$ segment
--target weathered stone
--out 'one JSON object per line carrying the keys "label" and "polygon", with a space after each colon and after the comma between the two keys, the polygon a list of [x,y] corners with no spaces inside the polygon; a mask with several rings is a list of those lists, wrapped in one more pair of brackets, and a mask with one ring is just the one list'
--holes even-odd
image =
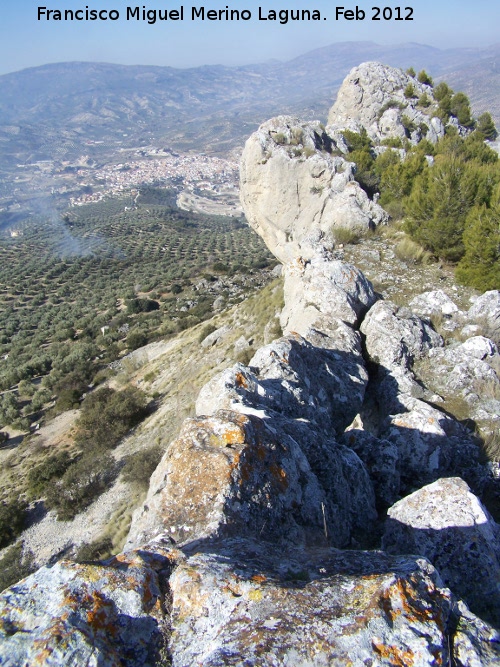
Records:
{"label": "weathered stone", "polygon": [[333,155],[334,141],[325,132],[319,122],[303,123],[292,117],[280,116],[264,123],[247,141],[242,156],[240,171],[240,184],[241,198],[249,224],[262,237],[273,254],[285,264],[300,259],[306,261],[331,249],[333,241],[331,233],[334,226],[340,225],[364,231],[387,220],[388,216],[381,207],[370,200],[354,179],[354,165],[341,157]]}
{"label": "weathered stone", "polygon": [[[424,137],[433,143],[444,135],[444,127],[440,119],[436,117],[437,105],[434,99],[431,87],[421,83],[401,70],[374,62],[365,62],[351,70],[342,84],[328,118],[328,133],[334,134],[333,130],[346,129],[357,132],[364,128],[373,140],[380,141],[387,137],[397,137],[405,140],[409,134],[402,117],[406,116],[416,128],[411,134],[410,139],[414,144]],[[430,107],[425,111],[418,107],[418,99],[425,93],[431,102]],[[407,98],[404,93],[407,85],[413,85],[415,97]]]}
{"label": "weathered stone", "polygon": [[450,316],[458,314],[459,310],[455,303],[449,298],[443,290],[436,290],[423,293],[413,298],[409,303],[410,309],[416,314],[421,317],[429,317],[433,315]]}
{"label": "weathered stone", "polygon": [[366,348],[371,360],[387,368],[398,366],[410,367],[414,359],[419,358],[432,348],[443,346],[442,338],[425,322],[405,308],[400,308],[388,301],[378,301],[370,310],[362,323],[361,330],[366,337]]}
{"label": "weathered stone", "polygon": [[378,506],[382,509],[385,509],[394,503],[400,496],[400,455],[398,446],[393,442],[378,438],[366,431],[354,428],[346,431],[342,441],[357,454],[366,466],[373,484]]}
{"label": "weathered stone", "polygon": [[500,291],[496,290],[491,290],[478,297],[469,310],[467,316],[471,323],[480,324],[487,328],[489,335],[495,334],[497,338],[500,334]]}
{"label": "weathered stone", "polygon": [[446,474],[459,474],[477,487],[482,483],[482,469],[479,463],[479,448],[462,425],[452,418],[422,401],[415,399],[408,399],[402,407],[404,411],[388,417],[382,429],[382,437],[397,446],[402,489],[407,492],[424,483],[432,481]]}
{"label": "weathered stone", "polygon": [[445,478],[437,481],[404,498],[389,509],[382,548],[391,553],[418,553],[429,559],[438,570],[445,583],[457,595],[463,598],[475,613],[498,624],[500,620],[500,529],[464,481],[458,478]]}
{"label": "weathered stone", "polygon": [[83,564],[61,561],[50,567],[44,567],[18,584],[0,594],[0,664],[6,667],[45,665],[80,667],[84,665],[100,665],[113,667],[125,664],[130,667],[154,667],[166,642],[163,630],[167,602],[162,592],[161,578],[168,578],[175,562],[183,557],[182,553],[156,546],[153,550],[144,546],[141,550],[120,555],[102,563]]}
{"label": "weathered stone", "polygon": [[[206,667],[221,667],[229,664],[253,667],[284,667],[288,665],[313,667],[332,665],[434,665],[452,663],[454,646],[452,630],[456,605],[449,591],[441,587],[439,577],[427,561],[410,557],[388,557],[382,553],[359,552],[341,552],[323,549],[284,552],[241,540],[223,544],[218,552],[198,553],[179,566],[171,579],[172,603],[172,667],[197,664]],[[494,644],[499,635],[483,623],[483,637],[468,634],[467,655],[478,661],[484,647],[490,650],[490,659],[478,664],[493,666],[500,655]],[[468,617],[463,629],[473,626],[473,615],[464,607]]]}
{"label": "weathered stone", "polygon": [[461,399],[469,406],[470,417],[480,423],[482,428],[488,430],[495,424],[500,424],[500,380],[496,370],[499,366],[498,348],[491,340],[482,336],[475,336],[459,345],[451,345],[445,348],[431,350],[428,358],[419,370],[421,376],[428,385],[445,396]]}
{"label": "weathered stone", "polygon": [[328,431],[341,433],[350,423],[361,407],[368,376],[363,363],[359,334],[352,332],[351,342],[355,343],[350,350],[336,349],[334,340],[327,335],[309,330],[309,335],[314,338],[315,346],[297,334],[289,334],[261,348],[250,361],[250,370],[239,363],[214,377],[201,390],[196,403],[196,412],[200,415],[212,415],[219,409],[228,409],[247,414],[262,416],[273,413],[295,419],[306,419],[318,427]]}
{"label": "weathered stone", "polygon": [[433,348],[443,346],[443,339],[424,321],[405,308],[399,308],[390,302],[379,301],[368,312],[360,328],[365,337],[366,350],[370,358],[377,366],[377,382],[378,386],[377,399],[383,414],[399,413],[405,404],[404,396],[420,399],[435,400],[433,396],[420,384],[416,381],[412,368],[414,361],[424,356]]}
{"label": "weathered stone", "polygon": [[[270,425],[265,420],[228,411],[220,411],[212,417],[186,420],[178,439],[171,444],[151,480],[150,488],[144,505],[135,512],[126,548],[140,545],[160,535],[168,534],[176,543],[184,545],[204,539],[242,534],[266,539],[296,542],[323,537],[326,522],[333,544],[340,546],[348,544],[353,530],[365,528],[376,518],[372,486],[363,464],[353,452],[325,438],[323,443],[317,441],[322,437],[301,422],[295,429],[292,422],[276,420]],[[328,467],[322,485],[312,469],[307,457],[311,457],[317,469],[318,451],[322,451],[321,464]]]}
{"label": "weathered stone", "polygon": [[376,299],[372,284],[367,280],[360,270],[352,265],[339,261],[313,260],[307,263],[297,262],[284,266],[284,293],[285,303],[281,316],[281,325],[285,333],[292,331],[303,333],[311,327],[317,327],[316,322],[319,317],[339,319],[349,324],[357,324],[364,313],[375,303]]}
{"label": "weathered stone", "polygon": [[209,348],[216,344],[226,336],[231,331],[231,327],[224,325],[206,336],[201,343],[203,348]]}

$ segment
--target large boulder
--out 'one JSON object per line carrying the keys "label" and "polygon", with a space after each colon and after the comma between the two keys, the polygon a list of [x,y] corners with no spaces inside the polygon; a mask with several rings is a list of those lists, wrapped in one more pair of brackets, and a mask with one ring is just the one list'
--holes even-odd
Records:
{"label": "large boulder", "polygon": [[[339,547],[349,543],[353,530],[366,530],[376,517],[373,489],[365,468],[354,452],[325,438],[321,445],[321,435],[308,429],[307,424],[275,420],[271,423],[259,418],[228,411],[220,411],[211,417],[186,420],[179,436],[170,446],[152,477],[147,498],[134,515],[126,547],[133,548],[159,536],[168,535],[177,545],[187,545],[214,538],[244,535],[267,540],[296,543],[325,539]],[[327,475],[322,471],[320,465],[325,466]]]}
{"label": "large boulder", "polygon": [[302,334],[310,327],[317,327],[318,318],[340,319],[348,324],[357,325],[364,314],[377,300],[371,283],[360,270],[350,264],[336,260],[326,261],[320,258],[307,263],[300,261],[288,264],[284,268],[284,292],[285,304],[281,314],[281,325],[284,332],[294,331]]}
{"label": "large boulder", "polygon": [[492,290],[486,292],[475,300],[468,312],[467,317],[471,323],[480,325],[487,336],[497,341],[500,341],[500,290]]}
{"label": "large boulder", "polygon": [[284,264],[300,259],[306,261],[332,248],[332,229],[336,226],[350,227],[359,231],[365,231],[388,219],[386,212],[377,204],[372,202],[354,179],[355,165],[334,152],[336,147],[319,122],[303,123],[292,117],[280,116],[264,123],[247,141],[242,156],[240,170],[240,185],[241,199],[248,222],[263,239],[273,254]]}
{"label": "large boulder", "polygon": [[202,388],[196,403],[197,415],[210,415],[221,409],[235,410],[242,413],[264,416],[273,414],[295,419],[306,419],[319,428],[330,433],[340,433],[350,424],[361,407],[368,378],[363,360],[359,333],[350,330],[350,336],[331,338],[326,334],[313,330],[307,330],[314,344],[297,334],[289,334],[259,349],[250,361],[248,368],[239,363],[219,373]]}
{"label": "large boulder", "polygon": [[[198,553],[180,564],[170,580],[172,603],[172,635],[170,647],[173,667],[239,665],[266,667],[347,665],[416,666],[447,664],[494,666],[500,655],[496,642],[499,636],[491,627],[477,619],[463,606],[461,610],[448,590],[442,588],[438,575],[425,559],[412,557],[389,557],[379,552],[346,551],[342,552],[323,549],[284,552],[270,546],[256,545],[240,540],[224,544],[219,552]],[[454,661],[459,655],[468,662]],[[461,633],[453,633],[458,623]]]}
{"label": "large boulder", "polygon": [[167,602],[163,582],[170,574],[176,561],[184,556],[179,552],[155,544],[154,548],[143,547],[137,551],[120,555],[104,562],[79,564],[62,560],[51,567],[43,567],[23,581],[0,594],[0,664],[5,667],[45,665],[80,667],[84,665],[126,665],[130,667],[153,667],[166,650]]}
{"label": "large boulder", "polygon": [[428,323],[412,313],[409,309],[398,307],[393,303],[379,300],[369,311],[365,317],[360,328],[365,337],[366,350],[370,360],[376,366],[378,387],[377,399],[383,414],[394,414],[400,412],[408,401],[405,397],[433,400],[434,396],[417,382],[412,370],[414,361],[427,355],[434,348],[443,346],[443,340]]}
{"label": "large boulder", "polygon": [[[328,129],[347,129],[358,133],[363,127],[372,139],[378,142],[387,137],[404,139],[409,137],[415,144],[423,137],[434,143],[444,135],[444,126],[436,114],[438,105],[434,99],[431,86],[421,83],[415,78],[398,69],[375,62],[365,62],[351,70],[343,82],[328,117]],[[425,93],[431,105],[427,109],[418,105],[419,98]],[[413,96],[407,97],[405,91],[409,85],[413,87]]]}
{"label": "large boulder", "polygon": [[480,450],[467,430],[453,418],[421,400],[408,398],[401,407],[401,412],[387,416],[381,427],[381,437],[397,446],[398,451],[401,491],[407,493],[424,483],[431,482],[447,474],[457,474],[463,477],[477,488],[481,487],[484,482],[485,472],[480,464]]}
{"label": "large boulder", "polygon": [[483,506],[464,481],[458,478],[445,478],[437,481],[404,498],[389,509],[382,547],[391,554],[418,553],[429,559],[439,571],[446,585],[466,601],[474,612],[498,625],[500,618],[500,529]]}
{"label": "large boulder", "polygon": [[210,543],[196,553],[183,553],[158,541],[104,562],[80,565],[66,561],[42,569],[0,595],[0,663],[6,667],[33,665],[79,667],[86,665],[149,667],[156,665],[219,667],[230,664],[252,667],[285,667],[289,665],[420,665],[450,664],[492,667],[499,662],[499,633],[472,613],[442,586],[438,573],[424,558],[389,556],[379,552],[341,551],[326,548],[284,549],[279,546],[241,539]]}

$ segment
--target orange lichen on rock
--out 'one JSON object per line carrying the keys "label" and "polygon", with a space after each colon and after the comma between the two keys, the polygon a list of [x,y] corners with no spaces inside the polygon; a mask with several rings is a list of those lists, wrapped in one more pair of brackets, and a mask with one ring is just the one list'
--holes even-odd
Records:
{"label": "orange lichen on rock", "polygon": [[409,650],[403,650],[393,645],[386,645],[375,636],[372,640],[372,645],[375,651],[381,657],[386,659],[395,667],[413,667],[415,664],[415,657],[413,652]]}

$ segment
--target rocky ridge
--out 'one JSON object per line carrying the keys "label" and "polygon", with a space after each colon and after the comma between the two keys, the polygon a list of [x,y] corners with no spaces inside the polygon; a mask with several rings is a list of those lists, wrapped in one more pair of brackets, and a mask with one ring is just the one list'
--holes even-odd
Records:
{"label": "rocky ridge", "polygon": [[[259,349],[246,366],[238,363],[210,380],[199,393],[195,418],[187,419],[153,475],[147,498],[135,514],[124,553],[101,563],[79,565],[65,561],[41,570],[0,595],[1,664],[225,666],[229,665],[495,665],[500,661],[498,623],[499,534],[497,526],[477,497],[493,480],[480,460],[478,445],[463,425],[436,407],[440,398],[416,377],[414,364],[441,352],[445,344],[427,320],[396,304],[379,300],[372,285],[358,268],[336,257],[331,230],[334,223],[367,228],[384,222],[386,215],[353,181],[353,165],[331,151],[342,142],[319,126],[281,117],[264,124],[248,141],[242,158],[242,199],[249,221],[285,267],[285,307],[282,314],[283,336]],[[468,340],[462,353],[473,359],[498,358],[494,342]],[[361,65],[374,89],[397,75],[385,67]],[[499,312],[496,292],[477,305],[482,317],[497,320]],[[460,583],[472,574],[472,562],[485,566],[478,587]],[[383,551],[372,550],[384,530]],[[438,299],[442,313],[450,304]]]}

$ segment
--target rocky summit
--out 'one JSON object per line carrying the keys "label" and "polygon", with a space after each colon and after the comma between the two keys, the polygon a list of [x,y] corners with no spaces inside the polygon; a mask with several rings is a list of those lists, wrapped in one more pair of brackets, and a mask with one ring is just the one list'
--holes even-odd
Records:
{"label": "rocky summit", "polygon": [[[361,270],[337,257],[334,228],[369,229],[386,222],[389,216],[354,180],[355,166],[347,160],[341,129],[364,128],[374,139],[399,132],[401,109],[387,100],[404,101],[405,73],[367,62],[347,75],[326,127],[284,116],[266,122],[247,141],[241,162],[241,196],[248,221],[283,265],[285,304],[281,317],[283,336],[258,349],[247,365],[238,363],[209,380],[199,394],[195,417],[187,419],[153,474],[147,498],[134,515],[124,552],[106,561],[79,564],[63,561],[43,568],[0,595],[0,665],[42,665],[258,667],[344,665],[410,667],[448,665],[467,667],[500,665],[500,531],[479,498],[498,495],[498,482],[483,461],[477,442],[461,423],[439,408],[440,394],[416,372],[427,363],[440,369],[439,383],[460,375],[457,365],[472,369],[459,387],[475,406],[474,380],[477,367],[493,383],[499,357],[495,342],[477,333],[479,318],[499,321],[500,294],[488,292],[466,314],[439,291],[423,294],[406,307],[380,299]],[[427,317],[436,311],[471,333],[457,349],[447,349]],[[443,126],[431,120],[428,132],[440,136]]]}

